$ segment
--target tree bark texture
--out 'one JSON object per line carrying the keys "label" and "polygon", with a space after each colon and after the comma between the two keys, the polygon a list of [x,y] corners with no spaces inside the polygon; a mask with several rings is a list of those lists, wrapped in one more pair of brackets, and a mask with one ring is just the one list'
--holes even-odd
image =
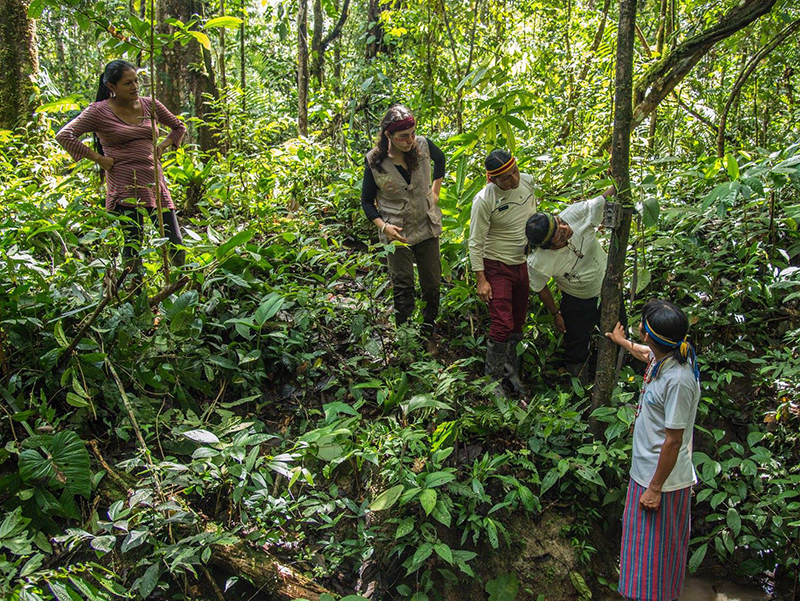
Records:
{"label": "tree bark texture", "polygon": [[321,0],[314,0],[312,42],[311,46],[312,54],[311,58],[310,75],[316,81],[318,85],[322,85],[324,78],[324,70],[325,54],[329,45],[341,35],[345,23],[348,17],[350,0],[345,0],[338,18],[337,22],[327,35],[324,34],[324,12],[322,8]]}
{"label": "tree bark texture", "polygon": [[[719,20],[715,25],[694,36],[687,39],[665,54],[663,58],[649,68],[635,86],[633,100],[635,104],[631,126],[632,130],[643,122],[686,76],[691,70],[718,42],[731,36],[771,11],[778,0],[742,0]],[[607,138],[600,146],[601,152],[609,149],[613,140]]]}
{"label": "tree bark texture", "polygon": [[733,104],[750,76],[755,70],[760,62],[800,28],[800,18],[791,23],[772,39],[769,43],[756,53],[742,71],[736,81],[721,113],[717,133],[717,156],[722,158],[725,154],[725,134],[728,115]]}
{"label": "tree bark texture", "polygon": [[384,41],[384,34],[382,25],[380,20],[382,11],[380,0],[369,0],[367,18],[368,32],[368,36],[372,38],[367,44],[366,53],[366,59],[370,59],[376,57],[378,53],[387,51],[387,47]]}
{"label": "tree bark texture", "polygon": [[0,128],[12,129],[29,118],[37,101],[32,77],[37,75],[39,69],[35,21],[28,18],[27,13],[29,0],[0,0]]}
{"label": "tree bark texture", "polygon": [[[634,43],[637,0],[621,0],[618,30],[616,62],[613,143],[611,158],[611,173],[618,191],[617,200],[625,209],[633,206],[630,186],[630,140],[632,116],[633,48]],[[601,332],[611,332],[618,321],[625,263],[631,223],[632,211],[623,211],[620,226],[612,231],[607,267],[601,293]],[[591,404],[592,409],[608,404],[614,386],[615,364],[617,345],[603,335],[599,341],[599,350],[594,389]],[[593,420],[593,428],[598,424]]]}
{"label": "tree bark texture", "polygon": [[[158,83],[158,92],[159,98],[169,110],[175,114],[186,112],[205,121],[208,111],[207,94],[217,100],[218,96],[210,53],[198,43],[193,41],[186,45],[176,44],[171,47],[163,47],[161,56],[162,64],[162,76]],[[187,23],[193,19],[202,16],[204,11],[202,0],[161,0],[158,4],[158,18],[161,32],[172,33],[173,27],[165,24],[166,19],[172,17]],[[215,148],[213,130],[208,126],[199,126],[195,133],[196,140],[204,152]]]}
{"label": "tree bark texture", "polygon": [[640,124],[711,49],[716,43],[733,35],[770,11],[778,0],[743,0],[712,27],[684,41],[646,72],[644,76],[637,82],[634,93],[634,100],[636,107],[633,112],[632,129]]}
{"label": "tree bark texture", "polygon": [[308,103],[309,69],[308,30],[308,20],[307,16],[308,8],[308,0],[298,0],[298,14],[297,19],[298,41],[297,51],[298,69],[297,81],[298,93],[298,134],[306,137],[308,128],[308,115],[307,111]]}
{"label": "tree bark texture", "polygon": [[252,548],[244,541],[228,546],[216,545],[212,547],[211,563],[234,575],[247,577],[263,594],[269,595],[268,598],[283,601],[290,601],[301,598],[311,601],[318,601],[324,593],[333,596],[333,592],[326,589],[306,577],[288,565],[280,563],[278,559],[263,551]]}

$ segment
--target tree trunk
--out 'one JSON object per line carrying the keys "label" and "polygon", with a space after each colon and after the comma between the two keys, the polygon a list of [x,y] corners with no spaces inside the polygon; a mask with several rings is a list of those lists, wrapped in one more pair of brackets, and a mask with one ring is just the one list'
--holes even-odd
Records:
{"label": "tree trunk", "polygon": [[[218,96],[210,53],[198,43],[193,41],[186,45],[176,44],[172,47],[163,47],[161,56],[163,76],[159,82],[159,98],[174,115],[186,112],[204,121],[208,111],[205,95],[210,95],[216,100]],[[196,16],[202,16],[204,12],[202,0],[161,0],[158,5],[159,30],[165,33],[171,33],[174,28],[165,24],[166,19],[172,17],[187,23]],[[216,148],[212,129],[204,125],[199,125],[193,135],[203,151],[208,151]]]}
{"label": "tree trunk", "polygon": [[[220,27],[219,30],[220,50],[218,63],[220,75],[221,86],[224,96],[226,93],[227,86],[226,63],[226,42],[225,27]],[[225,0],[220,0],[219,7],[220,15],[225,15]]]}
{"label": "tree trunk", "polygon": [[240,84],[242,96],[241,101],[241,109],[243,114],[246,113],[246,33],[247,11],[247,0],[242,0],[241,13],[242,22],[240,26],[239,34],[240,38]]}
{"label": "tree trunk", "polygon": [[318,601],[323,594],[333,596],[332,592],[319,585],[291,567],[266,552],[252,548],[248,543],[243,541],[226,546],[216,545],[212,547],[211,563],[233,575],[246,577],[261,593],[271,599],[290,601],[301,598],[310,601]]}
{"label": "tree trunk", "polygon": [[[630,136],[632,129],[632,107],[633,53],[637,0],[621,0],[617,44],[614,112],[613,147],[611,158],[611,173],[618,191],[617,201],[625,208],[632,208],[633,203],[630,187],[629,163],[630,159]],[[620,226],[612,231],[606,274],[601,291],[601,332],[611,332],[619,318],[620,302],[632,211],[623,210]],[[594,389],[591,404],[592,409],[608,404],[614,386],[615,364],[617,345],[603,335],[600,340]],[[592,425],[595,430],[599,425],[592,419]]]}
{"label": "tree trunk", "polygon": [[725,154],[725,133],[728,115],[731,108],[749,77],[755,70],[759,63],[789,37],[800,28],[800,19],[797,19],[786,27],[765,46],[757,52],[743,70],[737,79],[721,113],[717,134],[717,156],[722,158]]}
{"label": "tree trunk", "polygon": [[[610,0],[604,0],[601,20],[586,58],[578,76],[570,90],[566,108],[574,114],[578,109],[574,106],[577,95],[577,90],[581,87],[581,83],[586,79],[594,55],[599,48],[602,41],[610,6]],[[567,119],[562,126],[559,136],[560,139],[566,139],[572,132],[572,128],[574,123],[574,119]]]}
{"label": "tree trunk", "polygon": [[310,73],[311,77],[321,86],[324,80],[324,70],[325,54],[329,45],[341,35],[343,28],[348,16],[350,0],[345,0],[338,18],[337,22],[327,35],[324,35],[324,13],[322,9],[321,0],[314,0],[314,21],[312,35],[312,51]]}
{"label": "tree trunk", "polygon": [[38,104],[33,79],[37,74],[39,69],[35,21],[29,19],[27,15],[29,0],[0,0],[0,128],[12,129],[30,118],[34,107]]}
{"label": "tree trunk", "polygon": [[[64,44],[64,36],[63,25],[61,15],[51,13],[52,24],[54,31],[56,46],[56,57],[59,64],[63,66],[69,64],[66,55]],[[60,73],[61,77],[61,91],[63,95],[67,95],[71,93],[70,84],[71,75],[68,69],[62,68]]]}
{"label": "tree trunk", "polygon": [[322,52],[323,20],[322,0],[313,0],[313,22],[311,48],[310,77],[315,80],[317,85],[321,87],[322,81],[322,67],[323,57]]}
{"label": "tree trunk", "polygon": [[[762,16],[770,12],[777,0],[742,0],[712,27],[682,42],[646,71],[644,75],[637,83],[634,90],[634,107],[631,129],[635,129],[639,125],[650,115],[664,98],[669,95],[698,62],[713,48],[716,43],[731,36],[749,25]],[[607,151],[612,143],[612,139],[606,139],[600,146],[600,151]]]}
{"label": "tree trunk", "polygon": [[307,22],[308,0],[298,0],[298,14],[297,18],[298,40],[297,52],[298,56],[298,73],[297,77],[298,93],[298,135],[303,136],[307,136],[308,122],[308,115],[307,111],[308,103],[308,88],[309,72],[308,65],[309,61],[308,50],[308,39]]}
{"label": "tree trunk", "polygon": [[386,52],[387,48],[384,42],[384,34],[380,19],[382,11],[380,0],[369,0],[367,17],[368,29],[368,40],[366,51],[366,60],[376,57],[379,52]]}
{"label": "tree trunk", "polygon": [[[191,61],[199,59],[200,55],[198,50],[199,44],[193,43],[185,46],[178,44],[162,47],[160,62],[162,77],[156,81],[159,100],[174,114],[179,114],[187,109],[188,99],[181,93],[189,90],[188,81],[189,77],[188,68]],[[171,35],[175,28],[165,23],[168,18],[176,18],[186,23],[192,17],[188,10],[192,3],[181,0],[161,0],[158,4],[157,8],[159,32],[164,34]]]}

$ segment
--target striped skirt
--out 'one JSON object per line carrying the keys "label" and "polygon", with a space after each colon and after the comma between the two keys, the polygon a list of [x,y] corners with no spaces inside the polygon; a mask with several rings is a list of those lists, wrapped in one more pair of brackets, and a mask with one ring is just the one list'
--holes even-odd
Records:
{"label": "striped skirt", "polygon": [[619,592],[624,598],[653,601],[672,601],[679,598],[684,583],[690,534],[690,521],[691,487],[661,494],[661,506],[658,511],[646,511],[640,508],[639,499],[646,489],[631,479],[629,483],[623,520],[623,530],[621,546]]}

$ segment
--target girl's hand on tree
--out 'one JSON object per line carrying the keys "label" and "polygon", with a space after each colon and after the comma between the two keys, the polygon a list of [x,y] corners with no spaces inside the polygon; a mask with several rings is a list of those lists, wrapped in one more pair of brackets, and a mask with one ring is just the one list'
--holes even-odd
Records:
{"label": "girl's hand on tree", "polygon": [[627,339],[624,329],[620,322],[617,323],[612,332],[608,332],[604,335],[617,344],[626,348],[629,345],[626,345]]}
{"label": "girl's hand on tree", "polygon": [[384,231],[385,234],[390,241],[398,241],[404,243],[408,243],[408,240],[399,233],[404,229],[391,224],[386,224]]}
{"label": "girl's hand on tree", "polygon": [[107,172],[111,170],[115,162],[113,158],[101,155],[96,162],[103,170]]}

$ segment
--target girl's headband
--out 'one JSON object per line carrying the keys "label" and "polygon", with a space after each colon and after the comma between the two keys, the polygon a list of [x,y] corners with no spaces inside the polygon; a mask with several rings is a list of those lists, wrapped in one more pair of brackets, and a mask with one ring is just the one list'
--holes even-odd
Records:
{"label": "girl's headband", "polygon": [[392,133],[403,130],[408,129],[415,127],[416,123],[413,116],[409,116],[405,118],[398,121],[393,122],[387,126],[385,131]]}
{"label": "girl's headband", "polygon": [[[680,353],[683,358],[687,359],[691,358],[691,361],[695,377],[699,382],[700,378],[700,372],[697,363],[696,353],[693,345],[684,338],[680,341],[676,341],[660,335],[655,332],[650,325],[648,320],[645,318],[643,325],[645,332],[650,336],[653,341],[662,346],[669,348],[678,348]],[[659,362],[654,369],[652,376],[654,380],[657,376],[663,362]]]}

